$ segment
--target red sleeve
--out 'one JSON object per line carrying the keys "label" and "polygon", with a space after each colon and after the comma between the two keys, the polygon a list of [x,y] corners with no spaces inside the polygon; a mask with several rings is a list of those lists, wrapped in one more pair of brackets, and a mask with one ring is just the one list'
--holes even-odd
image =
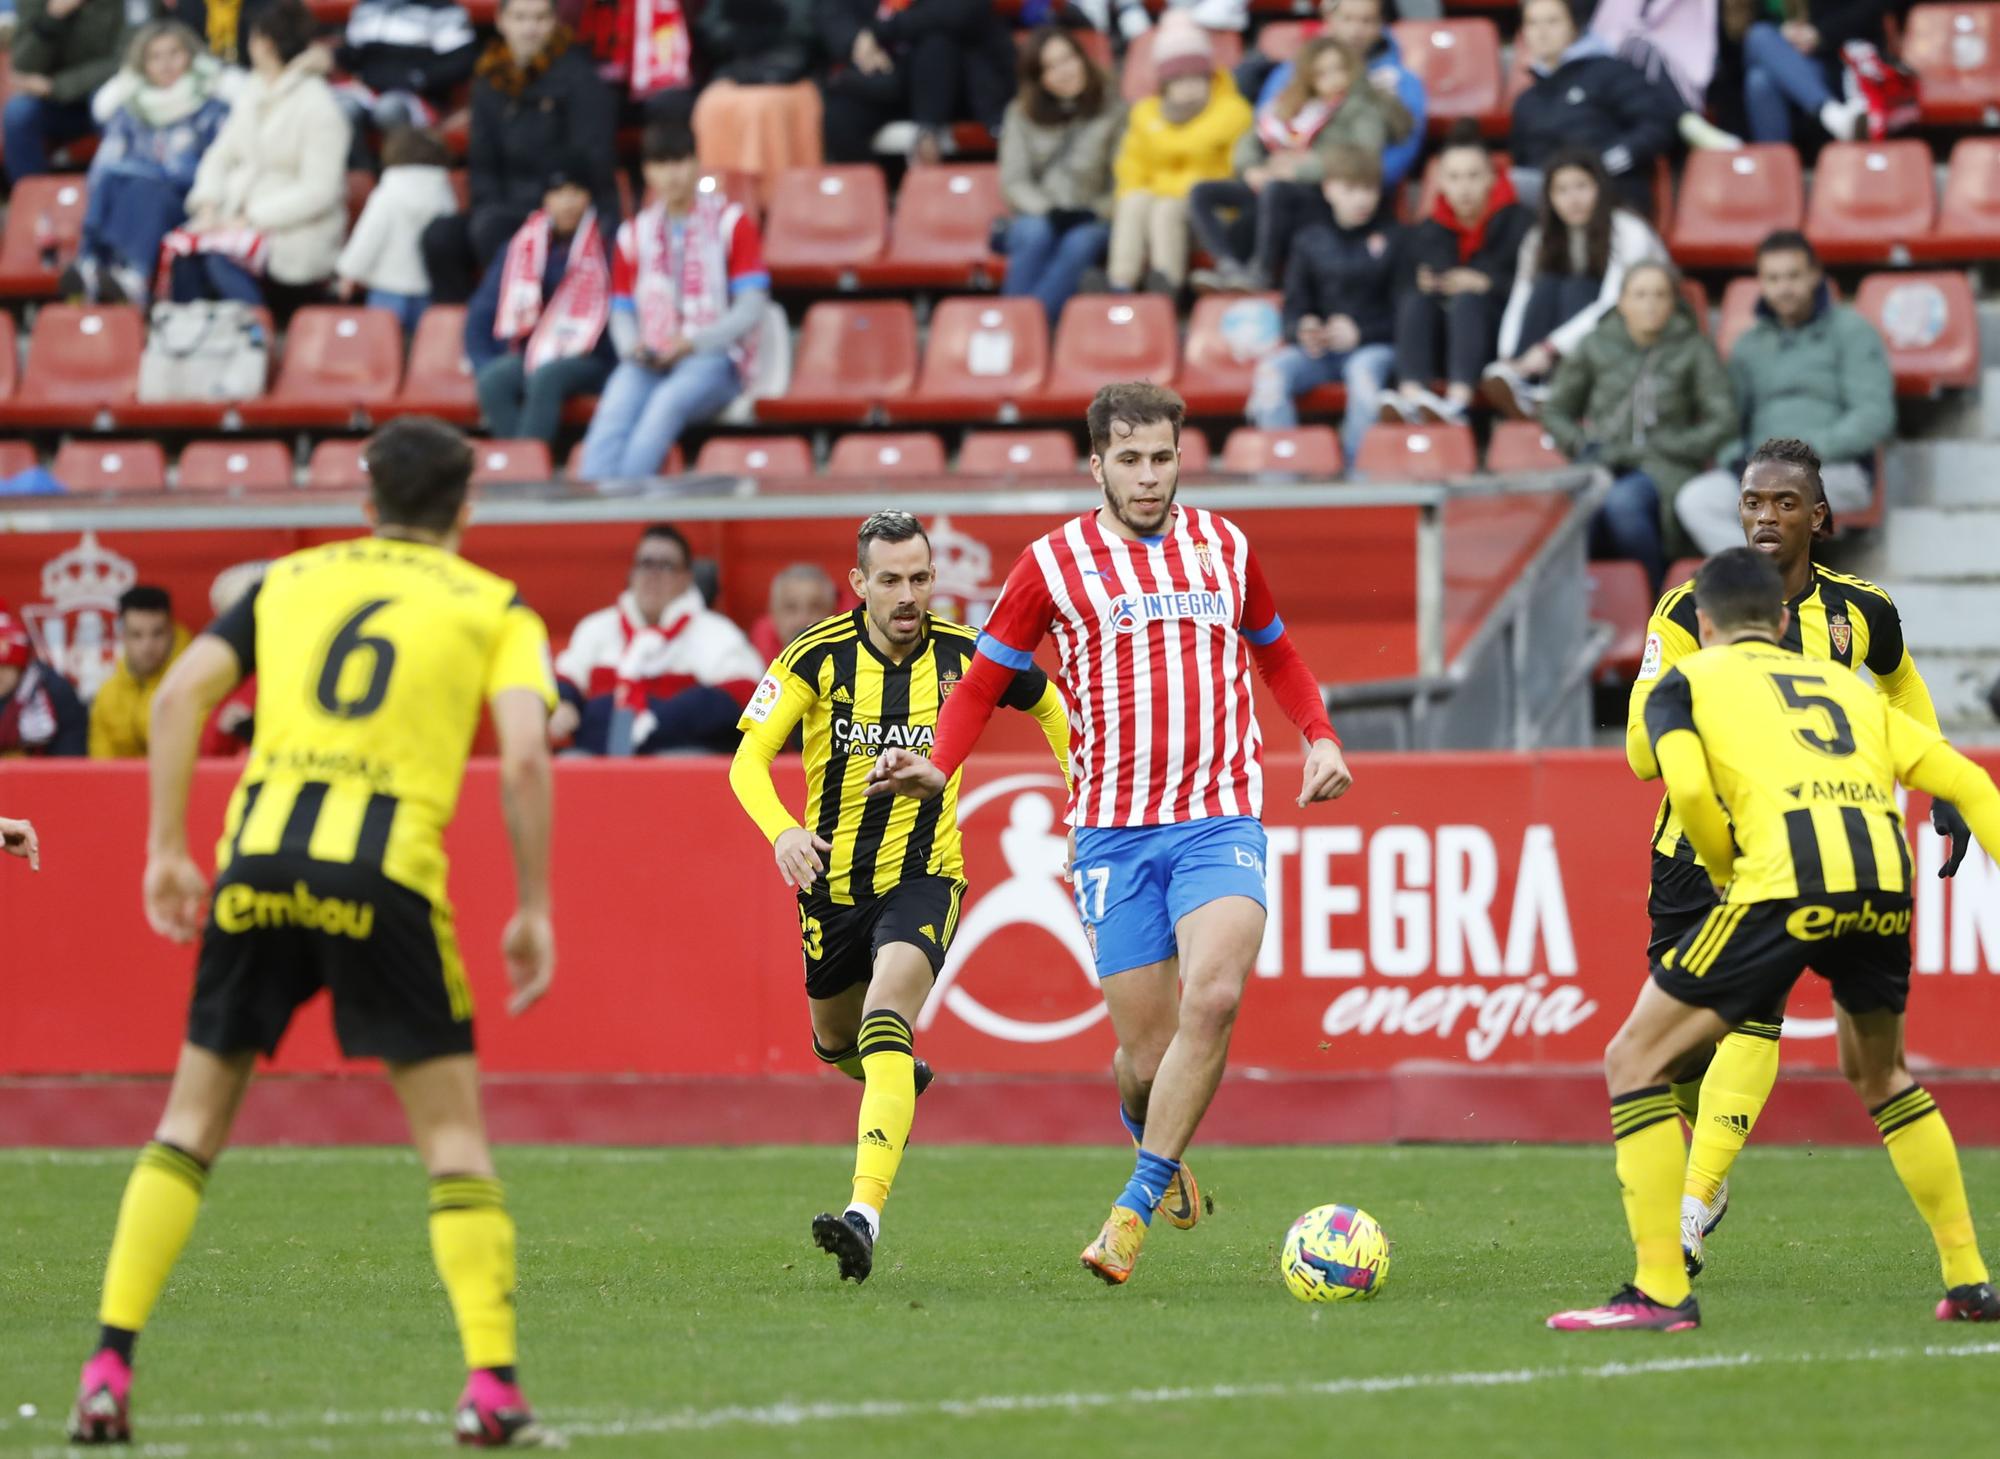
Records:
{"label": "red sleeve", "polygon": [[1027,667],[1055,617],[1055,605],[1032,547],[1019,556],[981,633],[980,652],[1016,670]]}
{"label": "red sleeve", "polygon": [[765,280],[762,287],[768,287],[768,272],[762,250],[760,230],[748,211],[740,214],[732,231],[728,252],[727,269],[730,283],[738,285],[757,276],[764,276]]}
{"label": "red sleeve", "polygon": [[1252,642],[1259,645],[1271,642],[1283,632],[1274,596],[1262,571],[1260,562],[1253,548],[1247,552],[1246,585],[1243,615],[1241,621],[1242,629]]}
{"label": "red sleeve", "polygon": [[975,653],[966,672],[941,707],[930,760],[943,771],[947,779],[960,768],[976,743],[1002,695],[1014,681],[1016,671],[982,653]]}

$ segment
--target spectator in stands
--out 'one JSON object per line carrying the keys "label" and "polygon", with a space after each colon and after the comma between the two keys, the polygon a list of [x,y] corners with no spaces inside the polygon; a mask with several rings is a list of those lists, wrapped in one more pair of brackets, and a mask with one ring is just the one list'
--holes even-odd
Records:
{"label": "spectator in stands", "polygon": [[1616,478],[1590,529],[1592,557],[1634,560],[1646,569],[1653,592],[1660,592],[1668,560],[1686,550],[1672,507],[1683,485],[1736,438],[1739,423],[1728,375],[1680,291],[1678,277],[1665,261],[1647,260],[1634,264],[1624,275],[1617,304],[1560,361],[1543,412],[1542,423],[1559,449],[1576,461],[1603,464]]}
{"label": "spectator in stands", "polygon": [[[1403,182],[1421,153],[1429,106],[1423,81],[1404,65],[1399,45],[1385,23],[1391,0],[1320,0],[1319,20],[1306,22],[1308,39],[1323,34],[1343,43],[1363,59],[1370,83],[1398,100],[1412,120],[1409,135],[1388,145],[1382,153],[1384,191],[1392,191]],[[1244,96],[1254,96],[1260,112],[1274,101],[1294,77],[1294,61],[1275,63],[1254,48],[1237,69],[1237,80]]]}
{"label": "spectator in stands", "polygon": [[226,66],[241,67],[248,63],[249,22],[258,6],[255,0],[149,0],[152,18],[178,20],[203,40],[209,52]]}
{"label": "spectator in stands", "polygon": [[123,68],[100,88],[91,104],[104,136],[89,168],[86,204],[78,255],[65,271],[60,286],[64,295],[109,303],[130,302],[144,307],[149,299],[162,239],[185,219],[185,202],[202,156],[219,134],[242,78],[209,56],[186,25],[171,20],[151,22],[134,33]]}
{"label": "spectator in stands", "polygon": [[646,129],[641,166],[653,203],[619,231],[613,265],[610,326],[620,362],[606,386],[584,439],[581,473],[589,481],[656,475],[683,430],[722,411],[752,378],[756,345],[771,287],[756,221],[739,205],[716,193],[701,193],[693,137],[685,125],[658,122]]}
{"label": "spectator in stands", "polygon": [[554,445],[565,403],[572,397],[598,393],[617,362],[607,329],[612,290],[610,241],[591,201],[592,163],[579,155],[557,165],[546,177],[542,209],[529,217],[510,242],[502,259],[486,275],[465,314],[465,346],[488,431],[498,439],[538,439]]}
{"label": "spectator in stands", "polygon": [[837,588],[832,578],[818,565],[803,562],[790,565],[775,576],[770,587],[767,613],[752,626],[749,637],[759,656],[769,663],[809,627],[834,614],[837,604]]}
{"label": "spectator in stands", "polygon": [[647,526],[640,538],[626,589],[614,605],[583,618],[555,662],[561,702],[549,720],[551,740],[604,754],[610,742],[615,708],[638,711],[631,733],[632,751],[643,754],[685,749],[729,749],[736,740],[735,725],[767,665],[734,622],[707,607],[694,579],[692,553],[684,536],[671,525]]}
{"label": "spectator in stands", "polygon": [[148,751],[151,701],[169,666],[189,643],[189,633],[174,620],[170,596],[165,589],[142,584],[129,589],[117,600],[121,650],[118,665],[100,687],[89,709],[88,752],[92,758],[143,758]]}
{"label": "spectator in stands", "polygon": [[1599,36],[1580,32],[1569,0],[1526,0],[1518,42],[1529,58],[1533,82],[1513,103],[1510,145],[1518,194],[1531,205],[1539,199],[1542,171],[1558,151],[1580,147],[1599,156],[1627,205],[1650,217],[1655,161],[1672,148],[1682,104],[1677,94],[1648,80],[1637,68],[1613,55]]}
{"label": "spectator in stands", "polygon": [[1597,0],[1588,25],[1615,55],[1638,68],[1654,83],[1672,86],[1686,109],[1679,124],[1684,139],[1693,147],[1740,148],[1741,140],[1707,123],[1700,115],[1717,66],[1719,37],[1718,0]]}
{"label": "spectator in stands", "polygon": [[888,123],[906,118],[915,124],[909,155],[915,162],[936,163],[949,147],[951,124],[968,119],[989,129],[998,128],[1013,89],[1016,61],[1012,32],[990,0],[815,0],[821,40],[835,64],[823,83],[826,156],[831,163],[858,162],[871,158],[875,134]]}
{"label": "spectator in stands", "polygon": [[396,313],[406,334],[413,332],[431,298],[421,245],[423,231],[431,222],[457,212],[458,205],[449,170],[450,157],[442,141],[433,132],[413,127],[396,127],[385,136],[382,148],[383,171],[336,263],[337,293],[345,300],[363,297],[367,306]]}
{"label": "spectator in stands", "polygon": [[1153,51],[1158,92],[1133,106],[1114,168],[1117,190],[1107,265],[1109,287],[1124,292],[1140,287],[1178,292],[1187,277],[1189,193],[1196,184],[1230,177],[1232,148],[1252,124],[1253,114],[1227,74],[1216,69],[1212,43],[1202,29],[1177,11],[1168,13],[1157,29]]}
{"label": "spectator in stands", "polygon": [[1036,30],[1022,54],[1020,91],[1006,112],[999,145],[999,173],[1003,199],[1012,215],[1005,231],[1006,272],[1002,294],[1038,298],[1052,327],[1086,271],[1103,262],[1110,234],[1109,215],[1115,198],[1111,159],[1125,118],[1105,79],[1068,31],[1051,26]]}
{"label": "spectator in stands", "polygon": [[[578,44],[592,54],[599,75],[615,92],[641,105],[646,119],[690,122],[695,99],[697,23],[715,10],[740,8],[741,0],[558,0],[558,16],[574,31]],[[774,0],[754,0],[753,9],[771,8]]]}
{"label": "spectator in stands", "polygon": [[[1439,156],[1439,189],[1431,217],[1416,225],[1405,256],[1405,273],[1398,287],[1395,339],[1398,387],[1382,396],[1381,413],[1385,420],[1463,422],[1485,368],[1495,357],[1500,317],[1514,280],[1521,241],[1529,225],[1529,213],[1515,201],[1510,176],[1498,170],[1475,124],[1464,120],[1454,128]],[[1439,397],[1429,385],[1441,376],[1447,380],[1446,393]]]}
{"label": "spectator in stands", "polygon": [[1323,159],[1322,189],[1332,220],[1305,229],[1293,243],[1284,286],[1283,325],[1288,345],[1259,363],[1245,414],[1256,427],[1287,429],[1298,425],[1297,397],[1326,384],[1343,383],[1346,389],[1345,448],[1349,461],[1358,452],[1365,429],[1376,419],[1381,396],[1394,364],[1395,283],[1402,268],[1403,233],[1384,204],[1380,158],[1366,149],[1343,145],[1329,149]]}
{"label": "spectator in stands", "polygon": [[88,714],[69,682],[35,655],[28,633],[12,615],[0,609],[0,759],[18,756],[82,756],[87,752]]}
{"label": "spectator in stands", "polygon": [[[250,673],[216,706],[203,730],[198,753],[204,758],[230,758],[245,752],[253,738],[256,691],[256,673]],[[210,600],[211,622],[219,620],[247,593],[265,577],[269,563],[252,560],[223,569],[212,582]]]}
{"label": "spectator in stands", "polygon": [[1814,118],[1830,137],[1840,141],[1854,140],[1867,109],[1864,99],[1842,100],[1843,75],[1842,46],[1851,41],[1865,41],[1880,51],[1885,49],[1884,18],[1893,7],[1885,0],[1849,0],[1838,5],[1825,0],[1800,0],[1783,11],[1789,18],[1780,23],[1760,19],[1749,25],[1743,39],[1744,103],[1751,141],[1763,143],[1789,143],[1793,140],[1795,112]]}
{"label": "spectator in stands", "polygon": [[1292,80],[1273,101],[1257,109],[1254,126],[1240,138],[1233,152],[1235,179],[1197,183],[1190,193],[1190,222],[1197,241],[1217,261],[1215,268],[1198,271],[1191,281],[1202,290],[1262,291],[1282,282],[1290,239],[1299,225],[1301,210],[1316,222],[1324,217],[1319,191],[1325,153],[1334,146],[1353,146],[1380,158],[1388,143],[1408,137],[1413,121],[1395,96],[1369,83],[1359,56],[1338,40],[1325,36],[1308,43],[1299,56]]}
{"label": "spectator in stands", "polygon": [[468,13],[454,0],[360,0],[349,15],[345,35],[335,51],[335,63],[346,76],[336,92],[353,128],[355,165],[364,168],[371,162],[363,141],[368,126],[384,132],[398,128],[435,126],[458,88],[471,77],[477,57],[477,39]]}
{"label": "spectator in stands", "polygon": [[1814,250],[1802,233],[1782,230],[1767,237],[1758,248],[1757,269],[1760,296],[1754,324],[1735,342],[1727,365],[1743,430],[1719,469],[1690,480],[1675,502],[1676,514],[1700,553],[1707,555],[1741,543],[1742,529],[1738,511],[1739,467],[1754,443],[1776,437],[1802,438],[1823,458],[1822,480],[1829,509],[1835,513],[1862,509],[1873,499],[1875,451],[1893,434],[1896,422],[1893,379],[1882,340],[1872,325],[1854,310],[1833,302]]}
{"label": "spectator in stands", "polygon": [[1597,155],[1574,149],[1556,155],[1549,165],[1537,223],[1525,236],[1499,333],[1500,359],[1485,372],[1482,391],[1495,408],[1511,418],[1534,418],[1556,360],[1573,351],[1619,299],[1626,270],[1643,259],[1666,259],[1666,247],[1642,217],[1619,205]]}
{"label": "spectator in stands", "polygon": [[17,25],[11,48],[12,76],[3,119],[5,167],[13,182],[50,172],[49,152],[98,130],[90,105],[92,94],[112,76],[125,57],[126,0],[18,0]]}
{"label": "spectator in stands", "polygon": [[251,19],[248,47],[251,73],[213,145],[203,155],[187,200],[189,224],[168,234],[163,251],[172,258],[171,291],[176,302],[221,297],[257,305],[266,302],[261,279],[290,292],[321,283],[333,273],[346,228],[345,179],[349,126],[325,79],[330,60],[325,49],[312,43],[317,25],[301,0],[269,0]]}
{"label": "spectator in stands", "polygon": [[541,203],[548,172],[573,150],[589,160],[592,198],[601,232],[614,235],[621,213],[616,186],[615,102],[585,50],[574,45],[570,30],[557,24],[551,0],[505,0],[496,17],[500,36],[477,61],[472,91],[470,138],[470,212],[438,219],[424,231],[423,252],[434,299],[451,304],[468,300],[479,277]]}

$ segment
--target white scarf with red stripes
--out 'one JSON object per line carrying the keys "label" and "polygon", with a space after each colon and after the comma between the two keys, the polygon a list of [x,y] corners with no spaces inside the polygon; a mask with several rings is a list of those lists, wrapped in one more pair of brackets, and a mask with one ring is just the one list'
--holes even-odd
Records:
{"label": "white scarf with red stripes", "polygon": [[[649,354],[664,355],[682,338],[709,327],[722,318],[729,305],[729,250],[742,207],[714,194],[701,194],[676,235],[663,205],[654,204],[627,225],[633,244],[636,280],[634,302],[642,346]],[[742,380],[751,378],[757,331],[752,331],[728,350]]]}
{"label": "white scarf with red stripes", "polygon": [[511,239],[504,260],[493,337],[511,345],[527,335],[525,367],[530,374],[550,360],[580,356],[595,348],[608,321],[610,297],[609,272],[594,209],[587,210],[571,241],[563,277],[545,309],[541,292],[552,244],[553,226],[545,211],[537,210]]}

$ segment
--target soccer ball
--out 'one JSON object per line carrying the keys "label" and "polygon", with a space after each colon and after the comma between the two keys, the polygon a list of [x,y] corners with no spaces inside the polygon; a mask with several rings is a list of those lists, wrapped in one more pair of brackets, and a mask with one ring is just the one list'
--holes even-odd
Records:
{"label": "soccer ball", "polygon": [[1370,1299],[1380,1292],[1390,1267],[1389,1240],[1376,1221],[1361,1210],[1348,1205],[1328,1204],[1311,1209],[1291,1225],[1280,1254],[1280,1269],[1289,1292],[1303,1302],[1323,1302]]}

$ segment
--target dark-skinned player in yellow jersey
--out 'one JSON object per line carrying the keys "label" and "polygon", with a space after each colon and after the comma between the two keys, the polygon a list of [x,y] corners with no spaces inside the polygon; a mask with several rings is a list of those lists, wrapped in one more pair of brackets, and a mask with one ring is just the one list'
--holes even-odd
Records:
{"label": "dark-skinned player in yellow jersey", "polygon": [[[1789,618],[1781,645],[1809,657],[1869,671],[1887,701],[1933,731],[1939,724],[1929,693],[1907,650],[1897,609],[1885,591],[1863,579],[1832,571],[1813,560],[1814,545],[1832,535],[1833,521],[1820,480],[1820,459],[1805,442],[1780,438],[1766,441],[1753,452],[1742,477],[1740,510],[1747,546],[1768,557],[1780,573]],[[1705,1241],[1729,1207],[1728,1176],[1776,1082],[1784,1004],[1782,995],[1674,1070],[1674,1098],[1693,1133],[1682,1204],[1682,1242],[1688,1274],[1699,1275],[1705,1260]],[[1715,904],[1715,893],[1671,801],[1663,798],[1653,829],[1649,954],[1656,957],[1703,921]],[[1643,665],[1631,692],[1627,734],[1628,761],[1642,780],[1659,778],[1644,718],[1650,694],[1661,677],[1699,649],[1693,584],[1670,588],[1653,612]],[[1954,875],[1972,840],[1965,821],[1948,802],[1933,801],[1932,824],[1952,845],[1941,875]]]}

